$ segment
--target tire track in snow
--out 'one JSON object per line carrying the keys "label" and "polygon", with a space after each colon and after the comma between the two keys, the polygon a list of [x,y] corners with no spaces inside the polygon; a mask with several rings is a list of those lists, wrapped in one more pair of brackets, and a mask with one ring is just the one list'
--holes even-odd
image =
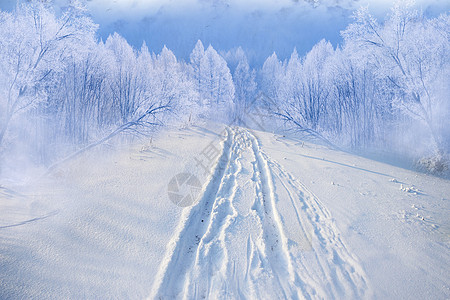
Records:
{"label": "tire track in snow", "polygon": [[251,142],[251,147],[255,161],[254,166],[254,174],[258,179],[258,183],[256,193],[258,196],[259,203],[256,203],[256,209],[262,224],[265,249],[264,255],[266,255],[271,268],[277,281],[283,292],[285,298],[298,297],[297,290],[294,283],[295,279],[294,270],[288,248],[288,241],[284,232],[283,225],[275,202],[276,196],[271,172],[269,168],[268,162],[262,154],[259,143],[256,137],[247,130],[246,133]]}
{"label": "tire track in snow", "polygon": [[[280,221],[278,214],[273,208],[274,196],[272,180],[268,171],[268,166],[256,149],[256,140],[244,130],[228,130],[228,137],[221,158],[200,202],[182,220],[179,232],[172,241],[155,281],[151,298],[206,298],[215,299],[230,296],[241,298],[267,298],[259,280],[267,280],[276,291],[271,292],[285,298],[292,295],[289,286],[293,272],[289,260],[289,255],[284,252],[287,248],[282,245],[283,234],[279,225]],[[254,159],[252,176],[256,182],[253,189],[254,199],[249,217],[251,225],[249,231],[256,230],[256,241],[253,241],[251,232],[240,232],[236,219],[238,213],[233,204],[237,189],[243,184],[242,179],[238,182],[238,176],[242,170],[242,165],[239,160],[249,147]],[[242,265],[236,266],[237,257],[230,261],[229,252],[241,246],[227,237],[234,234],[249,235],[247,241],[247,259],[244,271]],[[245,280],[241,285],[241,277],[245,273]]]}
{"label": "tire track in snow", "polygon": [[[272,289],[271,293],[277,297],[290,298],[297,296],[295,290],[291,289],[294,280],[293,269],[287,249],[280,218],[274,204],[275,197],[272,179],[266,161],[260,155],[259,146],[256,139],[246,131],[236,128],[233,138],[232,150],[225,174],[215,200],[212,212],[213,218],[209,225],[208,231],[202,238],[198,248],[194,267],[185,283],[185,287],[183,293],[184,299],[197,298],[215,299],[226,298],[230,295],[234,298],[267,298],[262,285],[258,280],[268,280]],[[242,165],[239,161],[243,152],[249,149],[254,160],[251,164],[253,172],[252,177],[255,181],[253,190],[254,198],[250,219],[254,226],[243,232],[239,230],[239,221],[235,219],[238,215],[233,202],[240,200],[236,199],[236,190],[244,184],[242,180],[238,182],[237,178],[242,169]],[[228,252],[233,252],[241,246],[231,239],[226,237],[235,234],[244,235],[249,234],[247,241],[246,279],[241,290],[240,275],[244,272],[242,264],[237,272],[236,263],[240,258],[234,257],[230,260]],[[252,229],[257,231],[256,243],[254,242],[251,233]],[[260,273],[254,276],[248,276],[248,273]]]}
{"label": "tire track in snow", "polygon": [[223,148],[217,164],[214,171],[211,175],[202,197],[198,204],[183,212],[175,235],[169,243],[165,257],[160,266],[153,285],[150,299],[169,299],[180,298],[184,289],[184,284],[186,280],[186,275],[193,266],[198,247],[202,238],[205,234],[210,226],[213,217],[211,213],[216,201],[216,196],[222,183],[224,175],[230,161],[231,149],[233,144],[234,134],[227,127],[227,135],[226,139],[223,143]]}
{"label": "tire track in snow", "polygon": [[[267,170],[268,166],[262,160],[258,161],[258,151],[254,151],[254,147],[258,147],[248,132],[240,129],[234,129],[231,155],[212,209],[212,218],[207,231],[201,239],[196,256],[194,266],[185,279],[183,294],[184,299],[199,298],[215,299],[232,298],[248,298],[267,299],[262,281],[270,285],[272,295],[285,298],[294,296],[290,288],[291,284],[288,274],[293,274],[292,265],[284,262],[290,258],[282,249],[283,229],[275,224],[280,221],[278,214],[273,208],[274,195],[272,180]],[[236,195],[238,188],[243,189],[247,179],[256,181],[250,188],[255,200],[249,208],[251,210],[247,216],[239,215],[234,205],[234,201],[248,201]],[[252,175],[246,175],[241,162],[242,154],[249,150],[254,160],[251,164]],[[243,238],[248,234],[245,265],[241,258],[236,256],[240,247],[239,240],[236,234]],[[253,241],[252,232],[256,233],[256,242]]]}
{"label": "tire track in snow", "polygon": [[[228,134],[221,155],[199,203],[183,213],[177,231],[170,243],[153,285],[151,298],[168,299],[176,298],[193,299],[243,298],[260,299],[287,298],[300,299],[341,298],[363,298],[368,288],[364,272],[355,257],[346,247],[328,211],[317,198],[279,164],[264,153],[257,138],[246,129],[227,129]],[[303,237],[311,240],[308,249],[296,253],[287,224]]]}
{"label": "tire track in snow", "polygon": [[[183,291],[184,299],[190,299],[193,295],[198,298],[216,299],[223,295],[223,291],[228,289],[228,283],[227,276],[233,278],[235,270],[234,263],[229,261],[226,236],[227,230],[238,214],[233,205],[233,201],[238,187],[237,178],[242,169],[242,165],[239,161],[243,148],[242,134],[237,130],[233,130],[233,139],[231,147],[231,151],[226,170],[221,180],[220,186],[215,198],[211,213],[211,221],[209,222],[207,230],[200,240],[197,250],[193,267],[186,277]],[[232,274],[229,275],[228,269],[232,269]]]}
{"label": "tire track in snow", "polygon": [[296,274],[301,281],[309,285],[306,289],[308,293],[302,296],[306,298],[331,298],[340,297],[358,299],[369,297],[371,293],[365,273],[357,259],[347,247],[341,238],[338,230],[328,210],[321,204],[320,200],[301,183],[288,172],[277,162],[269,158],[266,154],[262,152],[272,170],[276,171],[277,176],[283,187],[288,193],[300,224],[305,232],[312,228],[312,250],[298,258],[294,258],[295,263],[300,267],[296,270],[304,270]]}

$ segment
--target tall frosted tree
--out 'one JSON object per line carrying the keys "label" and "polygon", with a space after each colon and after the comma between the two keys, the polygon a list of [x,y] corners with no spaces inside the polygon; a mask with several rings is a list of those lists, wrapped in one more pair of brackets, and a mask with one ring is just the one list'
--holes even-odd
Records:
{"label": "tall frosted tree", "polygon": [[334,52],[332,45],[329,42],[322,40],[312,48],[310,52],[308,52],[304,59],[302,73],[302,80],[303,98],[300,113],[305,121],[313,130],[317,130],[321,124],[329,94],[327,62]]}
{"label": "tall frosted tree", "polygon": [[61,71],[65,61],[69,58],[85,51],[85,45],[94,39],[94,34],[97,28],[89,18],[85,16],[86,10],[77,1],[73,1],[59,17],[55,16],[48,3],[36,1],[17,6],[15,11],[10,13],[0,12],[0,64],[2,68],[1,74],[2,80],[0,96],[0,147],[14,117],[35,107],[47,97],[45,87],[50,84],[49,81],[56,78],[55,73]]}
{"label": "tall frosted tree", "polygon": [[443,144],[442,128],[441,123],[450,116],[448,112],[447,96],[441,92],[437,86],[449,86],[450,48],[449,17],[447,13],[435,19],[426,19],[421,12],[414,8],[412,1],[397,1],[387,19],[384,23],[379,23],[369,12],[367,8],[362,8],[354,14],[355,23],[351,24],[342,34],[349,48],[352,44],[354,52],[359,54],[361,59],[368,59],[378,77],[386,79],[389,83],[386,87],[390,88],[395,94],[393,105],[399,107],[404,113],[422,122],[427,127],[435,149],[438,153],[445,152]]}
{"label": "tall frosted tree", "polygon": [[294,49],[286,65],[285,71],[282,76],[279,76],[279,81],[277,90],[281,101],[279,101],[279,106],[282,112],[286,115],[290,115],[296,118],[297,122],[303,122],[301,110],[303,105],[303,68],[301,59],[297,53],[296,49]]}
{"label": "tall frosted tree", "polygon": [[[229,117],[232,109],[235,90],[231,74],[226,62],[211,45],[204,51],[199,64],[193,66],[195,75],[198,71],[198,78],[194,76],[195,84],[199,93],[200,103],[209,110],[211,117],[216,118],[218,117],[223,120],[224,115],[227,119]],[[201,43],[197,43],[197,49],[193,52],[201,54]],[[195,71],[198,66],[197,72]],[[195,62],[198,60],[192,60]]]}
{"label": "tall frosted tree", "polygon": [[271,56],[266,59],[262,67],[261,72],[261,87],[265,94],[275,102],[282,102],[282,87],[284,79],[285,73],[285,67],[281,61],[278,58],[275,52]]}
{"label": "tall frosted tree", "polygon": [[[286,121],[293,124],[299,129],[316,131],[321,130],[324,126],[326,121],[323,116],[324,115],[329,93],[328,78],[328,72],[326,69],[326,62],[333,53],[333,49],[330,43],[323,40],[315,45],[302,61],[299,57],[295,48],[285,68],[284,76],[278,76],[278,83],[276,78],[273,79],[279,100],[279,106],[281,109],[281,117]],[[267,64],[272,61],[272,69],[277,66],[275,58],[268,58]]]}
{"label": "tall frosted tree", "polygon": [[134,49],[129,45],[125,39],[115,32],[114,34],[107,39],[105,43],[106,48],[109,49],[111,54],[114,59],[113,64],[111,67],[111,74],[112,74],[110,86],[111,90],[111,94],[114,110],[116,114],[116,118],[121,121],[118,123],[126,123],[133,117],[137,110],[143,97],[143,93],[145,92],[143,78],[140,76],[137,61],[137,55]]}
{"label": "tall frosted tree", "polygon": [[[190,62],[192,69],[192,74],[193,80],[195,83],[195,88],[199,96],[202,95],[203,84],[202,81],[202,65],[201,67],[203,57],[205,56],[205,52],[204,47],[201,41],[199,40],[198,40],[191,54],[190,55]],[[203,105],[203,101],[200,97],[198,100],[198,104],[201,106]]]}
{"label": "tall frosted tree", "polygon": [[240,46],[235,49],[232,49],[226,52],[222,53],[223,58],[226,60],[232,74],[236,71],[236,67],[237,67],[240,61],[245,60],[249,61],[248,60],[247,54],[241,46]]}
{"label": "tall frosted tree", "polygon": [[245,116],[245,114],[254,99],[255,99],[257,86],[256,81],[256,72],[250,68],[246,57],[244,53],[240,57],[237,65],[234,72],[233,77],[234,84],[235,88],[235,116],[239,119],[243,119]]}
{"label": "tall frosted tree", "polygon": [[377,79],[370,65],[365,61],[353,56],[352,50],[345,48],[343,49],[337,49],[330,62],[329,71],[329,81],[328,85],[330,89],[326,109],[326,115],[328,120],[327,128],[343,142],[354,148],[368,147],[377,143],[379,144],[384,142],[388,132],[391,128],[391,118],[392,114],[388,100],[388,95],[384,92],[384,82]]}
{"label": "tall frosted tree", "polygon": [[160,54],[157,55],[153,65],[153,70],[151,82],[152,88],[151,103],[168,106],[179,115],[184,114],[192,115],[196,98],[198,98],[195,88],[195,84],[191,79],[188,74],[172,52],[168,48],[164,46]]}

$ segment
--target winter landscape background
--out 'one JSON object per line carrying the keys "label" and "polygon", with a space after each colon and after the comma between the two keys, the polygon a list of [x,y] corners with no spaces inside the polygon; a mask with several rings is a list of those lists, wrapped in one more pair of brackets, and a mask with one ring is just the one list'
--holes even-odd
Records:
{"label": "winter landscape background", "polygon": [[[264,108],[274,114],[274,120],[284,121],[287,128],[311,132],[347,149],[364,151],[368,149],[403,158],[403,163],[410,164],[421,158],[443,162],[450,141],[448,90],[448,16],[437,14],[438,2],[424,10],[407,3],[397,4],[379,21],[372,16],[367,6],[349,15],[356,3],[350,2],[343,7],[326,3],[286,3],[293,7],[292,20],[286,19],[272,29],[272,15],[277,20],[286,8],[270,13],[278,4],[267,3],[258,9],[261,15],[245,24],[242,19],[246,12],[256,10],[249,3],[240,10],[230,8],[234,3],[195,3],[192,8],[216,28],[207,32],[198,30],[200,20],[189,26],[175,16],[189,3],[158,5],[135,2],[124,15],[131,14],[140,6],[156,9],[154,26],[143,26],[140,21],[124,26],[122,19],[106,22],[103,29],[91,21],[90,13],[100,15],[101,2],[87,2],[92,12],[81,4],[31,2],[2,13],[2,87],[3,93],[0,138],[4,164],[15,153],[12,164],[17,165],[20,158],[48,166],[77,149],[100,139],[120,127],[135,121],[151,107],[153,111],[140,122],[126,129],[138,134],[137,126],[150,127],[176,122],[194,122],[199,119],[215,119],[217,112],[224,123],[242,115],[249,105],[264,106],[253,101],[262,93],[277,107]],[[296,14],[310,12],[328,20],[319,26],[320,31],[327,31],[334,44],[320,37],[320,32],[290,25],[298,20],[299,26],[313,25]],[[173,44],[179,58],[166,46],[151,52],[144,39],[151,45],[153,36],[159,46],[165,37],[168,45]],[[343,12],[336,26],[344,28],[337,39],[338,30],[327,29],[334,20],[334,9]],[[104,35],[110,28],[124,31],[131,43],[117,33]],[[112,2],[107,10],[127,8],[126,3]],[[200,36],[229,49],[195,40]],[[229,18],[238,22],[228,30],[223,23]],[[184,13],[185,18],[196,18],[195,13]],[[244,39],[244,47],[235,46],[240,40]],[[316,43],[306,51],[313,38]],[[103,17],[114,18],[114,12]],[[187,45],[193,45],[193,50],[187,50]]]}
{"label": "winter landscape background", "polygon": [[450,65],[450,5],[444,1],[244,1],[101,1],[0,1],[0,216],[0,298],[55,297],[124,298],[408,298],[414,296],[449,298],[449,235]]}

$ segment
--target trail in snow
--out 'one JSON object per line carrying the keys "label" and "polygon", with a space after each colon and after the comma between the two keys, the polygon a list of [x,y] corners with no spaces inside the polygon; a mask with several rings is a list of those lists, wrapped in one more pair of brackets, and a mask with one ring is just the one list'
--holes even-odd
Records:
{"label": "trail in snow", "polygon": [[328,298],[338,296],[349,298],[359,298],[371,295],[365,274],[356,257],[347,248],[341,238],[338,230],[329,212],[312,193],[308,190],[276,161],[270,160],[269,164],[279,179],[279,183],[288,194],[290,201],[298,219],[298,223],[306,236],[310,231],[311,245],[311,250],[302,252],[294,259],[297,267],[297,276],[301,281],[309,284],[307,289],[308,295],[320,298]]}
{"label": "trail in snow", "polygon": [[197,249],[203,236],[206,232],[213,216],[211,212],[225,172],[229,163],[233,138],[232,132],[228,129],[226,139],[223,143],[223,149],[213,173],[201,199],[197,205],[186,211],[181,217],[181,221],[175,237],[170,243],[167,256],[163,261],[161,265],[153,286],[152,291],[154,298],[166,298],[180,297],[188,270],[192,267]]}
{"label": "trail in snow", "polygon": [[218,162],[198,204],[184,211],[176,233],[167,248],[166,256],[162,262],[153,285],[151,298],[182,298],[186,299],[209,298],[219,299],[230,298],[256,298],[260,299],[289,298],[299,299],[341,297],[362,298],[370,293],[364,272],[358,261],[345,245],[329,213],[319,200],[278,163],[263,152],[257,138],[246,129],[229,129]]}

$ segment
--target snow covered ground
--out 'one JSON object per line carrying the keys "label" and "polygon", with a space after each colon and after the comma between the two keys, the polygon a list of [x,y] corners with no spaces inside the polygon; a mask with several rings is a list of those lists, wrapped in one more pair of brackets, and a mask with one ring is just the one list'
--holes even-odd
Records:
{"label": "snow covered ground", "polygon": [[450,181],[414,172],[285,136],[240,128],[211,125],[167,130],[144,144],[105,153],[93,152],[60,167],[49,176],[20,185],[4,181],[0,187],[0,299],[34,298],[45,299],[55,298],[140,299],[144,298],[275,299],[279,298],[346,299],[408,299],[412,298],[445,299],[450,297]]}

